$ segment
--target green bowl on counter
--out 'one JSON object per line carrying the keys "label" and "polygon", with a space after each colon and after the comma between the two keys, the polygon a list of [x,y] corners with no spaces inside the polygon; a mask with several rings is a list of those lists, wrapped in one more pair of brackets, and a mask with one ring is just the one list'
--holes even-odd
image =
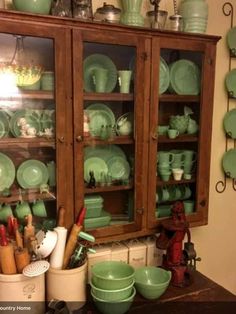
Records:
{"label": "green bowl on counter", "polygon": [[50,13],[51,6],[52,4],[52,0],[13,0],[13,4],[15,9],[18,11],[28,12],[32,13],[41,14],[46,14],[46,15]]}

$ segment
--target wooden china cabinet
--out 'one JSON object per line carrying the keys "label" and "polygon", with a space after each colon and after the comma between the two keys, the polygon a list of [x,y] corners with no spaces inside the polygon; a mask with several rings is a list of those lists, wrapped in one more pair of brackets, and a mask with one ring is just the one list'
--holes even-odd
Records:
{"label": "wooden china cabinet", "polygon": [[[26,62],[42,66],[46,72],[54,72],[54,88],[48,91],[40,87],[31,89],[18,87],[11,89],[1,83],[0,90],[0,108],[10,125],[2,125],[3,131],[0,140],[0,153],[3,154],[2,178],[7,181],[0,194],[0,203],[10,203],[14,214],[16,204],[23,199],[32,206],[35,200],[43,199],[46,207],[47,217],[34,217],[35,221],[42,227],[48,221],[55,219],[58,209],[62,206],[66,209],[66,226],[70,227],[75,220],[82,206],[90,202],[101,209],[98,219],[86,218],[85,230],[95,236],[98,242],[127,239],[150,234],[156,231],[159,223],[163,218],[158,215],[158,207],[163,206],[157,199],[158,189],[180,186],[187,186],[192,191],[189,197],[195,204],[193,213],[187,216],[192,226],[207,224],[211,132],[216,44],[220,37],[161,31],[103,23],[84,22],[68,18],[34,15],[2,10],[0,14],[0,58],[1,66],[17,61],[14,53],[16,38],[24,38],[24,54],[28,56]],[[200,95],[182,95],[172,94],[167,91],[159,93],[160,78],[159,71],[161,57],[168,64],[181,59],[186,59],[196,63],[200,70]],[[171,178],[164,183],[157,174],[157,152],[170,150],[194,150],[197,157],[191,179],[176,182]],[[184,106],[188,106],[193,112],[192,117],[200,127],[196,135],[184,134],[174,139],[157,134],[157,125],[169,124],[170,115],[183,115]],[[96,67],[106,68],[108,78],[104,92],[96,92],[94,73]],[[36,137],[22,136],[19,116],[29,118],[29,124],[34,120],[33,127],[37,129]],[[129,93],[121,93],[119,85],[119,71],[132,71]],[[53,161],[55,169],[56,184],[50,184],[52,173],[49,166]],[[129,121],[130,130],[125,134],[121,132],[121,123]],[[38,169],[35,160],[40,161],[44,166]],[[45,166],[47,170],[46,178],[42,179]],[[12,177],[10,183],[5,179],[8,174]],[[171,205],[172,201],[168,200],[163,205]],[[36,184],[32,178],[36,170]],[[8,168],[9,158],[13,165]],[[21,165],[28,162],[26,169]]]}

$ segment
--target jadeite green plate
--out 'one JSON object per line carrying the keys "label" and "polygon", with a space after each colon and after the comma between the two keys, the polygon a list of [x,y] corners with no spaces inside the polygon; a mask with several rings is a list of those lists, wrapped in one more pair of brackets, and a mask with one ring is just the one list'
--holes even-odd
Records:
{"label": "jadeite green plate", "polygon": [[236,27],[232,27],[234,28],[231,28],[228,32],[226,37],[228,46],[230,50],[232,50],[233,51],[234,49],[236,54]]}
{"label": "jadeite green plate", "polygon": [[128,179],[130,174],[130,166],[128,162],[126,160],[119,156],[115,156],[111,158],[107,161],[108,169],[108,171],[112,177],[112,179],[118,180],[123,179]]}
{"label": "jadeite green plate", "polygon": [[92,171],[94,172],[94,175],[96,182],[99,182],[101,176],[101,172],[105,173],[106,175],[108,171],[108,167],[105,161],[102,159],[98,157],[91,157],[87,159],[86,159],[84,163],[84,179],[87,183],[90,181],[90,177],[89,172]]}
{"label": "jadeite green plate", "polygon": [[231,97],[236,97],[236,69],[232,69],[234,70],[229,71],[226,76],[225,78],[225,82],[226,88]]}
{"label": "jadeite green plate", "polygon": [[15,167],[11,159],[6,155],[2,153],[0,153],[0,191],[2,191],[10,187],[14,181],[15,177]]}
{"label": "jadeite green plate", "polygon": [[230,149],[230,150],[224,153],[222,161],[222,165],[225,173],[228,177],[235,179],[236,177],[236,149]]}
{"label": "jadeite green plate", "polygon": [[198,95],[200,92],[200,87],[201,83],[200,78],[200,71],[198,66],[193,62],[189,60],[183,59],[182,59],[175,62],[170,65],[170,91],[180,95]]}
{"label": "jadeite green plate", "polygon": [[8,135],[9,131],[9,121],[6,114],[4,112],[0,112],[0,138],[6,137]]}
{"label": "jadeite green plate", "polygon": [[36,129],[36,133],[38,133],[40,130],[40,123],[38,119],[30,112],[32,111],[20,110],[14,113],[10,120],[10,130],[14,137],[20,137],[21,135],[21,129],[19,124],[19,120],[22,118],[25,118],[30,127],[32,127]]}
{"label": "jadeite green plate", "polygon": [[225,114],[223,121],[224,129],[227,135],[229,135],[232,139],[236,139],[236,109],[233,109],[229,111]]}
{"label": "jadeite green plate", "polygon": [[170,80],[169,68],[165,60],[161,57],[160,56],[160,61],[159,78],[159,94],[162,94],[168,89]]}
{"label": "jadeite green plate", "polygon": [[108,79],[105,92],[109,92],[108,93],[113,91],[117,83],[117,70],[115,65],[111,59],[107,56],[102,54],[93,54],[89,56],[84,60],[83,68],[84,76],[84,88],[86,92],[95,92],[95,86],[93,80],[93,73],[94,69],[99,68],[103,68],[108,70]]}
{"label": "jadeite green plate", "polygon": [[124,152],[119,146],[115,145],[99,146],[100,145],[93,147],[86,147],[84,150],[85,159],[92,157],[98,157],[102,159],[106,162],[111,158],[115,156],[120,156],[125,160],[127,160],[126,156]]}
{"label": "jadeite green plate", "polygon": [[93,103],[95,104],[91,104],[84,110],[88,111],[86,110],[102,110],[108,112],[110,116],[111,116],[113,120],[115,120],[115,116],[113,112],[106,104],[100,103]]}
{"label": "jadeite green plate", "polygon": [[102,126],[107,126],[111,125],[111,126],[115,124],[115,120],[114,115],[111,115],[108,111],[102,110],[86,110],[87,114],[88,112],[89,120],[89,126],[90,132],[92,136],[98,136],[101,134],[101,130]]}
{"label": "jadeite green plate", "polygon": [[46,184],[48,182],[49,176],[48,170],[45,164],[42,162],[38,160],[37,160],[32,159],[22,162],[17,170],[17,180],[20,186],[25,189],[30,188],[39,188],[42,184]]}

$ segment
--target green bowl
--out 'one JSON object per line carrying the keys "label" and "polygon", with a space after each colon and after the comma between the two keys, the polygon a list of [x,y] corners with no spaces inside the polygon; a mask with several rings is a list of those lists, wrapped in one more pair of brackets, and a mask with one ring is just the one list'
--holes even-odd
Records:
{"label": "green bowl", "polygon": [[33,13],[42,14],[49,14],[50,12],[51,7],[52,3],[52,0],[13,0],[13,3],[14,7],[17,11],[21,11]]}
{"label": "green bowl", "polygon": [[92,266],[91,273],[92,271],[92,281],[95,286],[100,289],[109,290],[123,289],[131,285],[133,281],[134,275],[134,268],[124,262],[118,261],[103,261]]}
{"label": "green bowl", "polygon": [[90,284],[92,289],[91,290],[93,294],[96,298],[108,301],[120,301],[126,299],[130,297],[133,291],[132,289],[134,284],[134,279],[133,282],[127,287],[121,289],[111,290],[107,290],[98,288],[91,282]]}
{"label": "green bowl", "polygon": [[111,302],[101,299],[97,298],[91,291],[91,294],[93,298],[94,303],[96,307],[101,313],[106,314],[123,314],[127,312],[131,306],[135,296],[136,292],[136,291],[135,287],[132,287],[132,292],[130,297],[126,299],[118,301]]}
{"label": "green bowl", "polygon": [[171,278],[171,272],[158,267],[150,266],[144,266],[146,267],[142,267],[135,270],[135,286],[137,290],[144,298],[149,299],[156,299],[160,297],[166,290],[170,282]]}

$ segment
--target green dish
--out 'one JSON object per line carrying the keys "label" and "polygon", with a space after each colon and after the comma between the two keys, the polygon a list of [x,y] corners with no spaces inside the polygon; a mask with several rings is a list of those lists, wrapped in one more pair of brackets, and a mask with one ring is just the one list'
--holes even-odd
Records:
{"label": "green dish", "polygon": [[233,56],[234,55],[236,54],[236,27],[232,27],[228,32],[226,38],[229,49],[233,52]]}
{"label": "green dish", "polygon": [[14,137],[20,137],[22,136],[21,129],[19,122],[19,121],[21,118],[25,118],[26,119],[26,123],[31,127],[36,129],[36,135],[41,130],[39,121],[36,117],[32,112],[33,111],[22,110],[18,110],[20,111],[16,111],[12,116],[10,120],[10,130]]}
{"label": "green dish", "polygon": [[169,68],[165,60],[161,57],[160,58],[159,76],[159,94],[162,94],[168,89],[170,80]]}
{"label": "green dish", "polygon": [[124,159],[127,160],[126,156],[124,152],[119,146],[115,145],[111,145],[103,146],[99,145],[95,147],[87,147],[84,149],[84,153],[85,159],[92,157],[98,157],[102,159],[106,162],[111,158],[115,156],[120,156]]}
{"label": "green dish", "polygon": [[225,152],[223,156],[222,163],[223,169],[226,175],[231,178],[235,179],[236,177],[236,166],[235,168],[236,162],[236,149],[230,149],[229,151]]}
{"label": "green dish", "polygon": [[108,79],[105,92],[109,92],[108,93],[113,91],[117,83],[117,70],[115,65],[111,59],[107,56],[102,54],[92,54],[85,59],[83,64],[84,82],[84,90],[87,92],[95,92],[95,86],[93,80],[93,73],[94,69],[99,68],[103,68],[108,70]]}
{"label": "green dish", "polygon": [[201,81],[200,70],[198,66],[193,62],[189,60],[183,59],[182,59],[175,62],[170,65],[170,83],[169,87],[170,91],[180,95],[198,95],[200,92]]}
{"label": "green dish", "polygon": [[113,120],[115,120],[115,116],[113,112],[109,107],[108,105],[101,103],[93,103],[95,104],[91,104],[84,110],[102,110],[108,112],[110,116],[111,116]]}
{"label": "green dish", "polygon": [[99,217],[87,218],[84,219],[84,226],[85,230],[92,229],[94,229],[102,227],[109,225],[111,220],[111,216],[110,213],[106,212],[107,211],[102,210]]}
{"label": "green dish", "polygon": [[8,136],[9,132],[9,121],[7,117],[7,114],[4,112],[0,111],[0,138],[2,138]]}
{"label": "green dish", "polygon": [[91,157],[87,159],[86,159],[84,163],[84,179],[87,183],[90,181],[90,177],[89,172],[92,171],[94,172],[94,176],[97,183],[98,182],[100,181],[101,173],[102,172],[106,175],[108,171],[108,167],[105,161],[102,159],[98,157]]}
{"label": "green dish", "polygon": [[232,139],[236,139],[236,109],[233,109],[229,111],[225,114],[223,121],[224,129],[227,135],[228,134]]}
{"label": "green dish", "polygon": [[226,88],[230,96],[236,98],[236,69],[232,69],[234,70],[229,71],[226,76],[225,78],[225,82]]}
{"label": "green dish", "polygon": [[17,180],[20,186],[25,189],[30,188],[39,188],[42,184],[46,184],[48,182],[49,176],[48,170],[45,164],[42,162],[38,160],[37,160],[32,159],[22,162],[17,170]]}
{"label": "green dish", "polygon": [[103,110],[86,110],[87,114],[88,112],[89,122],[89,126],[90,132],[92,136],[98,136],[101,134],[101,130],[102,126],[111,126],[115,124],[115,119],[114,115],[110,115],[107,111]]}
{"label": "green dish", "polygon": [[11,159],[6,155],[2,153],[0,153],[0,191],[2,191],[5,189],[11,188],[10,187],[14,181],[15,177],[15,167]]}
{"label": "green dish", "polygon": [[117,180],[124,179],[128,179],[130,174],[130,166],[128,162],[123,157],[117,156],[115,156],[111,158],[107,161],[108,169],[108,171],[113,179]]}

